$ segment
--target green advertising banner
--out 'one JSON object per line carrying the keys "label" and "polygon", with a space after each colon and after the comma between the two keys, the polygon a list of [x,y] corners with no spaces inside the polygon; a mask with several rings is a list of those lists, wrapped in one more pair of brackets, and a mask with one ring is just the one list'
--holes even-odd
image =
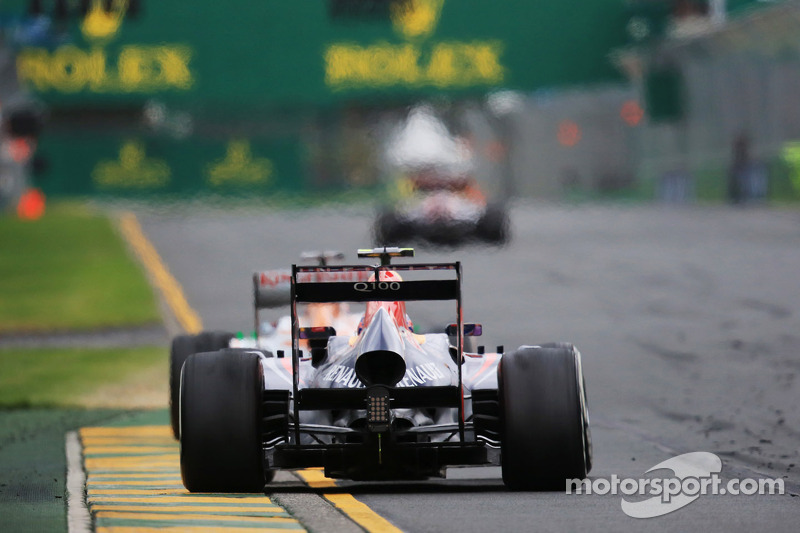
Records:
{"label": "green advertising banner", "polygon": [[[547,0],[233,0],[0,0],[0,36],[15,53],[17,78],[48,110],[48,118],[38,142],[37,155],[44,163],[38,179],[49,194],[252,194],[265,195],[353,187],[368,189],[380,181],[365,117],[356,128],[348,126],[350,110],[402,107],[421,99],[480,97],[498,88],[531,91],[623,80],[610,60],[611,52],[636,41],[636,29],[664,27],[675,5],[668,0],[582,0],[576,3]],[[731,0],[728,8],[740,13],[758,3],[753,0]]]}
{"label": "green advertising banner", "polygon": [[[526,90],[620,79],[608,58],[610,50],[625,43],[625,0],[582,0],[579,4],[536,0],[399,0],[392,2],[357,0],[240,0],[218,1],[139,0],[135,13],[130,13],[128,0],[103,1],[91,0],[85,15],[76,10],[64,21],[52,20],[47,40],[31,38],[22,41],[16,66],[20,81],[52,105],[103,105],[141,100],[155,96],[195,107],[254,109],[293,106],[325,106],[355,100],[392,101],[430,96],[480,94],[497,87]],[[28,2],[9,2],[24,11]],[[369,5],[385,8],[367,10]]]}
{"label": "green advertising banner", "polygon": [[305,188],[302,146],[294,140],[267,140],[240,138],[214,141],[201,141],[195,138],[176,140],[143,135],[104,136],[97,134],[57,135],[52,134],[42,138],[39,148],[40,154],[47,159],[47,170],[39,177],[40,185],[50,195],[87,195],[132,196],[213,194],[265,196],[299,192]]}

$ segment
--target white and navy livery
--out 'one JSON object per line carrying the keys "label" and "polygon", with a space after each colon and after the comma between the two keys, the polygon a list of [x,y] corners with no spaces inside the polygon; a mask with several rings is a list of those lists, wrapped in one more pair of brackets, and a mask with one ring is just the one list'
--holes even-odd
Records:
{"label": "white and navy livery", "polygon": [[[359,257],[380,258],[379,265],[293,266],[290,274],[292,352],[279,354],[262,349],[232,348],[191,355],[183,366],[180,387],[181,474],[186,488],[194,492],[249,492],[263,490],[278,469],[322,467],[327,477],[360,480],[404,480],[443,476],[447,467],[458,465],[501,465],[505,484],[512,490],[563,489],[565,479],[585,477],[591,468],[591,444],[580,353],[566,342],[524,346],[506,353],[464,353],[464,336],[481,335],[481,325],[462,323],[461,263],[390,264],[392,258],[413,256],[412,249],[381,248],[359,251]],[[301,327],[297,307],[336,302],[362,302],[367,306],[357,330],[339,333],[329,326]],[[454,322],[442,333],[416,334],[405,308],[406,301],[454,301]],[[358,272],[365,282],[340,277]]]}

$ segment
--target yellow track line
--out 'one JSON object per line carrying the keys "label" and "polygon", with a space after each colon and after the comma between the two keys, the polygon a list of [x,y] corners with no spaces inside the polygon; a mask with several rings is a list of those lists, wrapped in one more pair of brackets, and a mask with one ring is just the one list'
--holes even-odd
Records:
{"label": "yellow track line", "polygon": [[103,454],[141,454],[169,453],[174,451],[174,446],[146,446],[142,445],[138,446],[89,445],[84,447],[84,454],[88,456]]}
{"label": "yellow track line", "polygon": [[161,497],[155,500],[151,497],[100,497],[95,499],[95,504],[118,503],[149,503],[156,502],[162,504],[205,504],[256,505],[267,508],[275,506],[271,500],[265,496],[252,497],[222,496],[213,495],[207,496],[199,496],[183,495],[185,496]]}
{"label": "yellow track line", "polygon": [[112,484],[115,486],[129,486],[133,487],[138,486],[152,486],[156,485],[162,488],[168,486],[176,486],[183,487],[181,479],[177,478],[178,479],[162,480],[154,480],[150,479],[146,480],[132,480],[122,479],[100,480],[91,480],[87,481],[87,487],[107,486]]}
{"label": "yellow track line", "polygon": [[89,427],[81,428],[80,433],[82,438],[93,437],[103,437],[112,438],[125,437],[127,438],[132,437],[145,438],[162,437],[169,438],[170,442],[174,442],[172,435],[171,428],[166,425],[150,425],[146,426],[133,426],[117,427],[107,426]]}
{"label": "yellow track line", "polygon": [[[258,516],[233,516],[213,514],[206,514],[196,513],[188,514],[184,512],[178,513],[160,513],[156,512],[146,513],[141,513],[121,511],[100,511],[96,513],[97,519],[107,518],[111,518],[133,520],[144,520],[175,521],[179,522],[188,521],[198,522],[207,521],[211,521],[235,523],[252,523],[264,525],[266,518]],[[299,524],[294,518],[288,517],[270,517],[269,522],[273,524]]]}
{"label": "yellow track line", "polygon": [[[356,499],[351,494],[323,494],[334,506],[370,533],[393,533],[402,531],[373,511],[366,505]],[[325,476],[322,468],[307,468],[296,472],[310,488],[320,489],[333,488],[337,486],[336,481]]]}
{"label": "yellow track line", "polygon": [[336,483],[335,480],[326,477],[323,472],[322,468],[307,468],[296,472],[310,488],[329,488],[336,487]]}
{"label": "yellow track line", "polygon": [[403,532],[388,521],[373,511],[365,504],[357,500],[350,494],[324,494],[324,497],[330,501],[334,506],[370,533],[401,533]]}
{"label": "yellow track line", "polygon": [[[190,334],[199,333],[203,328],[201,319],[188,303],[179,284],[166,268],[156,250],[143,233],[141,226],[133,213],[125,212],[120,217],[120,227],[123,234],[152,277],[157,287],[164,296],[171,310],[185,331]],[[402,531],[349,494],[325,494],[324,497],[343,513],[369,532],[393,533]],[[327,488],[336,486],[335,481],[326,478],[320,469],[306,469],[298,472],[308,485],[315,488]],[[97,494],[109,494],[117,491],[92,491]]]}
{"label": "yellow track line", "polygon": [[209,526],[195,526],[181,525],[173,527],[112,526],[101,527],[97,528],[97,533],[233,533],[285,533],[292,530],[283,528],[245,527],[238,526],[234,528],[229,527]]}
{"label": "yellow track line", "polygon": [[170,442],[174,443],[174,439],[172,435],[172,431],[170,427],[166,425],[152,425],[148,426],[138,426],[116,427],[107,426],[89,427],[81,428],[80,433],[82,440],[88,438],[118,438],[122,437],[129,438],[149,438],[159,437],[168,438]]}
{"label": "yellow track line", "polygon": [[202,323],[200,318],[197,314],[189,305],[179,284],[164,265],[154,247],[145,236],[136,216],[132,213],[126,212],[120,216],[120,227],[123,234],[152,277],[157,287],[164,296],[171,310],[182,327],[189,334],[199,333],[202,329]]}
{"label": "yellow track line", "polygon": [[246,513],[250,514],[255,513],[270,513],[274,514],[279,513],[285,514],[285,510],[278,506],[214,506],[206,505],[202,507],[195,507],[184,505],[161,505],[160,500],[158,505],[153,505],[153,501],[143,502],[147,504],[137,505],[133,504],[129,505],[123,505],[127,502],[114,501],[103,504],[99,503],[95,503],[92,507],[92,512],[107,511],[131,512],[168,513],[185,513],[189,510],[197,509],[206,514],[235,513],[239,514]]}

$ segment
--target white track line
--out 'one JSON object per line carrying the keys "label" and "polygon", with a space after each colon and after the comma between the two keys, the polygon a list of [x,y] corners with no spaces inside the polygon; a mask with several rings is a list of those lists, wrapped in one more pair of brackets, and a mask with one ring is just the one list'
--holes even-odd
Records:
{"label": "white track line", "polygon": [[90,514],[86,505],[85,494],[85,475],[82,463],[82,447],[77,431],[71,431],[66,434],[65,445],[67,468],[66,488],[67,496],[67,524],[69,533],[91,533],[92,527]]}

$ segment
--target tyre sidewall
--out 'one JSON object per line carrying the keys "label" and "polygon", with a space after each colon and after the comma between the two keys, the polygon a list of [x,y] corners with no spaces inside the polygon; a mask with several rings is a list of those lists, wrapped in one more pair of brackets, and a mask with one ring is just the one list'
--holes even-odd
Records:
{"label": "tyre sidewall", "polygon": [[177,335],[172,341],[170,351],[169,386],[170,419],[173,435],[176,439],[179,438],[179,422],[180,386],[181,370],[188,357],[197,351],[196,346],[196,337],[193,335]]}
{"label": "tyre sidewall", "polygon": [[556,490],[565,488],[565,479],[584,478],[587,473],[585,437],[588,420],[585,415],[585,400],[582,393],[583,383],[580,374],[580,354],[570,345],[560,346],[524,347],[504,355],[499,365],[498,376],[500,390],[502,441],[502,467],[504,483],[512,489]]}
{"label": "tyre sidewall", "polygon": [[170,401],[170,419],[174,437],[178,439],[180,434],[179,423],[179,411],[180,377],[182,367],[188,357],[194,353],[218,351],[227,348],[234,334],[222,331],[205,331],[195,335],[179,335],[173,338],[170,351],[169,387]]}
{"label": "tyre sidewall", "polygon": [[261,492],[266,482],[260,433],[263,374],[259,355],[242,350],[227,349],[223,351],[193,354],[185,363],[182,374],[180,411],[181,429],[180,447],[181,471],[185,487],[192,492]]}

